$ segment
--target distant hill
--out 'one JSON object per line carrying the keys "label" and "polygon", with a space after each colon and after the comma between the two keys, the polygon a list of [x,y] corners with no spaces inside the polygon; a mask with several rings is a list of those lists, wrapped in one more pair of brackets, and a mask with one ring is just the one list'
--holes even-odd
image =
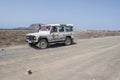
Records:
{"label": "distant hill", "polygon": [[16,28],[11,29],[13,30],[32,30],[30,28],[24,27],[20,27]]}
{"label": "distant hill", "polygon": [[40,25],[44,25],[42,24],[32,24],[28,27],[24,27],[12,28],[9,29],[5,28],[0,28],[0,30],[38,30],[39,26]]}
{"label": "distant hill", "polygon": [[30,29],[34,29],[32,30],[36,29],[35,30],[39,28],[39,25],[44,25],[42,24],[31,24],[29,28]]}
{"label": "distant hill", "polygon": [[37,30],[39,27],[39,25],[44,25],[42,24],[32,24],[28,27],[24,27],[12,28],[15,30]]}
{"label": "distant hill", "polygon": [[0,30],[32,30],[30,28],[24,27],[19,27],[17,28],[8,28],[10,29],[6,28],[0,28]]}

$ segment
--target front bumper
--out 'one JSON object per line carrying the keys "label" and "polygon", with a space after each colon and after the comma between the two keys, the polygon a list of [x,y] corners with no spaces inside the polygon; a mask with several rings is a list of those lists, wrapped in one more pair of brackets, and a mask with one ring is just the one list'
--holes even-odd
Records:
{"label": "front bumper", "polygon": [[32,43],[37,42],[35,41],[25,40],[27,41],[25,42]]}

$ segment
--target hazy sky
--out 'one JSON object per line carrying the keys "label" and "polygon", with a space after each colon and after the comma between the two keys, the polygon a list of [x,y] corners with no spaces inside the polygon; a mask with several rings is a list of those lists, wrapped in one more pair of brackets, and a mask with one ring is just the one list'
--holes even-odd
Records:
{"label": "hazy sky", "polygon": [[97,29],[104,30],[102,29],[111,30],[120,30],[120,0],[0,0],[0,28],[5,28],[24,27],[30,27],[28,26],[34,23],[71,23],[75,25],[75,27],[79,28],[80,29]]}

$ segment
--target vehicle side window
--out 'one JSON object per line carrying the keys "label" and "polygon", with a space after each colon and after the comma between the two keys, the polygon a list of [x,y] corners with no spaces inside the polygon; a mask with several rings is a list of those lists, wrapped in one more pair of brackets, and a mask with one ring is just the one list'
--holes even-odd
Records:
{"label": "vehicle side window", "polygon": [[59,28],[59,32],[64,32],[64,26],[60,26]]}
{"label": "vehicle side window", "polygon": [[52,32],[57,32],[57,27],[55,26],[52,27]]}
{"label": "vehicle side window", "polygon": [[73,31],[73,27],[71,26],[67,26],[65,27],[66,31],[66,32],[70,32]]}

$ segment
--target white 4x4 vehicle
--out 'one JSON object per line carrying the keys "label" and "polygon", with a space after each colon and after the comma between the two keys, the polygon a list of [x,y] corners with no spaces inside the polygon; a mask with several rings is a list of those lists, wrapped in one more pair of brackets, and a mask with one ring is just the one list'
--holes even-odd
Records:
{"label": "white 4x4 vehicle", "polygon": [[51,43],[61,43],[61,42],[65,44],[65,45],[69,45],[73,43],[74,36],[73,33],[73,25],[71,24],[47,24],[43,25],[40,25],[40,27],[38,31],[39,32],[34,33],[30,33],[26,35],[26,41],[30,44],[28,45],[33,46],[38,45],[39,48],[43,49],[47,48],[50,44]]}

